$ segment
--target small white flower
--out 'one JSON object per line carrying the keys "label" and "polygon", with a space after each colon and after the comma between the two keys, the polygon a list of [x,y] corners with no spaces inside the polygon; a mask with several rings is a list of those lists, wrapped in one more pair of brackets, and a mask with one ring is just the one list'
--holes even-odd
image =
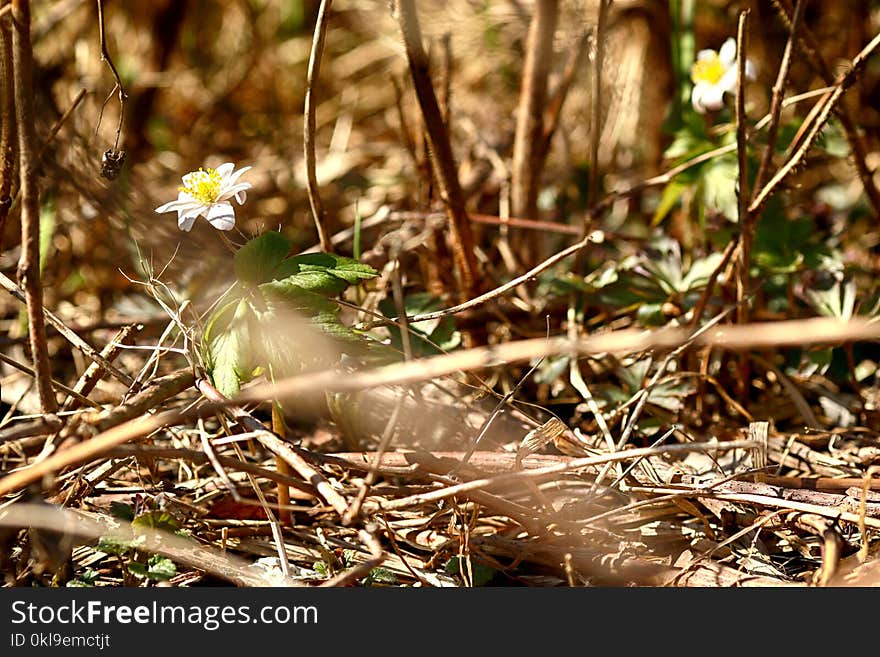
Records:
{"label": "small white flower", "polygon": [[[692,95],[692,103],[695,110],[700,113],[704,113],[709,110],[717,110],[723,107],[723,99],[724,93],[734,93],[737,85],[736,44],[733,38],[728,38],[717,52],[711,49],[701,50],[697,55],[697,60],[691,68],[691,78],[694,84]],[[746,77],[753,80],[755,76],[753,63],[746,60]]]}
{"label": "small white flower", "polygon": [[227,231],[235,226],[235,216],[234,209],[229,199],[233,198],[241,205],[246,201],[246,190],[252,187],[251,183],[236,181],[252,167],[244,167],[236,171],[233,163],[224,163],[215,169],[209,168],[191,172],[183,176],[177,200],[166,203],[155,209],[157,213],[176,211],[178,215],[178,227],[184,231],[190,231],[197,217],[204,216],[216,229]]}

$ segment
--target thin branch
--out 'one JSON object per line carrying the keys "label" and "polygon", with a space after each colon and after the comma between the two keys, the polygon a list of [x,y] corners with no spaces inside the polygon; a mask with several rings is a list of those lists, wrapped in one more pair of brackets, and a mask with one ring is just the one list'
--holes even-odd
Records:
{"label": "thin branch", "polygon": [[600,0],[598,14],[596,32],[592,46],[591,59],[593,63],[593,74],[591,78],[591,109],[590,136],[590,170],[588,196],[590,203],[594,203],[598,200],[599,186],[599,169],[598,156],[601,121],[601,102],[602,78],[605,44],[605,36],[607,17],[610,0]]}
{"label": "thin branch", "polygon": [[850,341],[880,339],[880,323],[861,320],[841,321],[834,318],[818,318],[719,326],[712,327],[699,333],[672,327],[647,332],[640,329],[625,329],[594,334],[573,342],[565,337],[535,338],[470,349],[435,357],[340,374],[337,369],[299,375],[274,383],[256,385],[240,394],[236,402],[259,401],[276,396],[283,399],[313,395],[320,391],[350,392],[382,385],[403,384],[429,380],[458,372],[574,352],[586,355],[604,353],[632,354],[649,350],[673,349],[687,344],[694,348],[710,346],[733,351],[813,344],[834,344]]}
{"label": "thin branch", "polygon": [[702,443],[680,444],[655,447],[630,449],[609,454],[572,459],[565,462],[544,467],[501,474],[493,477],[478,478],[464,483],[445,487],[440,489],[393,500],[380,502],[380,509],[385,510],[403,509],[411,506],[444,499],[474,490],[487,489],[495,486],[540,479],[563,472],[654,455],[696,452],[722,452],[737,449],[744,449],[757,446],[755,442],[746,439],[712,444]]}
{"label": "thin branch", "polygon": [[[865,192],[876,213],[880,216],[880,190],[874,182],[873,175],[866,162],[867,154],[867,149],[849,109],[845,104],[833,108],[841,123],[853,154],[853,159]],[[820,52],[815,38],[809,28],[803,25],[797,43],[813,67],[820,75],[828,87],[836,84],[834,74]],[[772,0],[774,5],[782,20],[791,31],[793,23],[785,4],[779,0]]]}
{"label": "thin branch", "polygon": [[[94,348],[72,330],[66,326],[62,320],[46,308],[42,308],[41,317],[45,315],[45,320],[49,322],[69,343],[81,351],[93,361],[100,365],[117,379],[129,386],[135,383],[134,379],[105,358]],[[10,279],[0,272],[0,286],[22,303],[26,303],[26,296],[19,287]]]}
{"label": "thin branch", "polygon": [[767,142],[758,171],[755,182],[755,190],[760,189],[764,183],[771,167],[776,144],[779,123],[781,115],[782,103],[791,63],[792,53],[797,37],[797,32],[800,26],[805,4],[804,0],[797,0],[791,24],[791,31],[785,47],[776,80],[772,90],[770,113],[771,118],[767,133]]}
{"label": "thin branch", "polygon": [[737,283],[737,322],[741,324],[748,322],[748,304],[744,302],[749,289],[751,252],[751,245],[753,238],[754,225],[749,216],[748,208],[749,192],[747,146],[746,132],[747,126],[747,118],[745,110],[745,97],[747,33],[749,10],[744,10],[739,15],[737,33],[737,67],[738,71],[735,102],[736,112],[736,136],[738,163],[738,219],[741,231]]}
{"label": "thin branch", "polygon": [[849,69],[838,79],[833,91],[825,95],[817,104],[822,106],[801,145],[791,157],[777,172],[755,197],[748,209],[749,213],[757,213],[763,206],[774,192],[776,188],[802,161],[829,119],[832,112],[844,94],[855,82],[870,57],[880,45],[880,34],[877,34],[862,50],[853,60]]}
{"label": "thin branch", "polygon": [[398,18],[411,74],[421,110],[442,199],[446,206],[453,249],[453,258],[459,278],[459,296],[463,301],[472,297],[479,291],[478,271],[471,225],[465,208],[465,204],[451,147],[447,127],[443,120],[435,92],[430,77],[427,55],[422,42],[422,37],[414,0],[400,0],[397,4]]}
{"label": "thin branch", "polygon": [[307,178],[307,192],[322,252],[330,253],[334,251],[326,226],[325,210],[320,195],[316,171],[316,147],[315,142],[317,102],[315,96],[315,85],[319,75],[321,59],[323,54],[327,25],[329,21],[329,10],[332,0],[321,0],[316,22],[308,66],[304,114],[304,149]]}
{"label": "thin branch", "polygon": [[[17,157],[14,106],[14,94],[12,62],[12,39],[11,22],[0,16],[0,77],[0,137],[0,246],[5,230],[5,226],[12,204],[11,195]],[[0,9],[3,15],[11,11],[12,5],[8,4],[9,0],[3,0],[4,4]]]}
{"label": "thin branch", "polygon": [[[120,110],[114,145],[114,152],[118,149],[120,137],[123,125],[125,105],[127,95],[125,91],[120,77],[107,49],[105,34],[104,7],[103,9],[104,0],[97,0],[99,35],[102,61],[106,62],[112,73],[115,80],[115,86],[110,95],[117,91],[120,104]],[[100,124],[100,115],[96,129]],[[102,116],[104,106],[102,106],[101,114]]]}
{"label": "thin branch", "polygon": [[29,340],[37,388],[43,413],[51,413],[57,410],[57,402],[53,388],[43,313],[43,293],[40,278],[40,250],[39,195],[35,154],[36,138],[35,129],[33,73],[33,57],[30,38],[30,6],[28,0],[13,0],[13,60],[14,90],[19,151],[19,168],[22,202],[21,218],[22,228],[22,247],[17,276],[24,286],[28,315]]}
{"label": "thin branch", "polygon": [[537,214],[537,200],[543,163],[540,158],[544,129],[543,124],[548,80],[553,58],[553,40],[559,16],[558,0],[537,0],[528,31],[522,80],[518,105],[513,153],[511,196],[513,215],[535,218]]}
{"label": "thin branch", "polygon": [[590,33],[586,32],[580,36],[565,65],[561,78],[548,103],[544,119],[544,132],[541,144],[541,158],[546,158],[551,142],[559,124],[563,107],[580,62],[590,38]]}

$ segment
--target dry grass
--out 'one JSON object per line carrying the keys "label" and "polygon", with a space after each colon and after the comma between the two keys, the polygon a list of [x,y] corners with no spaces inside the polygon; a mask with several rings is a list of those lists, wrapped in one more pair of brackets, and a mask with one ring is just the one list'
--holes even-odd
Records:
{"label": "dry grass", "polygon": [[[528,45],[533,2],[418,2],[436,105],[416,93],[397,19],[380,2],[333,1],[319,73],[313,81],[315,166],[310,187],[303,142],[308,65],[318,3],[260,2],[109,4],[105,9],[107,49],[127,95],[120,144],[127,156],[118,178],[98,175],[120,119],[119,89],[101,50],[93,2],[33,3],[34,85],[40,205],[1,204],[3,273],[0,451],[0,570],[7,586],[302,585],[357,586],[851,586],[880,585],[880,396],[877,379],[876,246],[880,240],[870,188],[880,186],[876,54],[878,13],[856,2],[865,20],[851,23],[845,44],[820,29],[839,17],[838,3],[813,2],[795,31],[807,45],[791,46],[786,98],[769,107],[788,32],[762,2],[752,4],[749,56],[759,64],[757,81],[740,89],[739,148],[731,141],[682,164],[662,159],[670,138],[663,124],[676,95],[671,16],[648,2],[613,2],[598,44],[595,31],[599,2],[561,2],[551,43]],[[280,228],[299,252],[318,248],[312,208],[336,253],[361,255],[380,275],[340,298],[343,321],[386,345],[403,331],[394,360],[341,358],[336,345],[295,320],[274,326],[319,363],[310,371],[273,381],[259,375],[232,400],[211,384],[200,340],[212,305],[232,282],[230,253],[205,221],[186,235],[152,209],[172,196],[181,173],[226,161],[251,165],[249,198],[231,235],[234,248],[252,236]],[[661,222],[653,216],[666,185],[738,150],[743,170],[763,160],[760,186],[739,198],[740,225],[710,210],[697,217],[698,192],[687,192]],[[818,240],[843,254],[837,265],[809,265],[803,252],[780,289],[765,285],[773,275],[736,264],[762,248],[761,225],[780,199],[787,222],[810,216]],[[607,279],[675,261],[683,271],[706,256],[717,256],[698,289],[668,292],[656,303],[663,321],[651,323],[635,301],[608,301]],[[35,346],[28,332],[26,291],[14,280],[22,246],[21,207],[39,210],[46,337]],[[738,6],[702,2],[696,16],[697,47],[716,47],[735,30]],[[831,280],[854,285],[855,310],[824,317],[809,300]],[[556,55],[528,84],[547,84],[543,94],[520,88],[526,50],[541,46]],[[433,349],[412,330],[439,321],[454,321],[462,343]],[[31,351],[48,355],[56,410],[41,402]],[[520,180],[524,175],[540,188],[533,216],[513,216]],[[518,107],[533,117],[524,153],[535,169],[514,164]],[[793,147],[763,157],[767,126]],[[1,194],[16,195],[20,177],[3,162]],[[433,294],[435,305],[413,310],[412,297]],[[604,59],[602,79],[594,78],[590,52]],[[678,252],[657,250],[658,238],[674,239]]]}

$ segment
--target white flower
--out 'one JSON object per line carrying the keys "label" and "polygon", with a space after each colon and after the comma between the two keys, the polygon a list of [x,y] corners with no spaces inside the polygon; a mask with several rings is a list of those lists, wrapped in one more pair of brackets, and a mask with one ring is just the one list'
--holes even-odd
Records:
{"label": "white flower", "polygon": [[[717,110],[723,107],[723,99],[724,93],[734,93],[737,85],[736,44],[733,38],[728,38],[717,52],[711,49],[701,50],[697,55],[697,60],[691,68],[691,78],[694,84],[692,95],[692,103],[695,110],[700,113],[704,113],[709,110]],[[747,59],[746,64],[746,77],[754,80],[754,65]]]}
{"label": "white flower", "polygon": [[227,231],[232,229],[236,223],[234,209],[229,199],[234,198],[240,205],[246,201],[246,190],[252,187],[251,183],[236,181],[252,167],[244,167],[235,171],[234,163],[224,163],[215,169],[209,168],[191,172],[183,176],[177,200],[166,203],[155,209],[157,213],[176,211],[178,215],[178,227],[184,231],[190,231],[197,217],[204,216],[216,229]]}

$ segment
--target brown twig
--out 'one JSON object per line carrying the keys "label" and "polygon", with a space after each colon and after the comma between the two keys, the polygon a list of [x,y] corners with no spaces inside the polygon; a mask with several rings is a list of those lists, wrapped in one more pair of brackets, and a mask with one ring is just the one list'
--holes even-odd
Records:
{"label": "brown twig", "polygon": [[[313,486],[321,497],[342,516],[348,507],[346,500],[334,489],[323,475],[316,470],[298,453],[276,435],[270,431],[258,420],[239,407],[234,405],[228,407],[234,418],[248,430],[256,433],[258,441],[275,454],[285,460],[302,478]],[[196,382],[196,386],[206,399],[226,405],[230,400],[217,390],[206,379],[201,379]]]}
{"label": "brown twig", "polygon": [[411,506],[440,500],[471,491],[528,480],[542,479],[548,476],[572,470],[648,456],[671,453],[706,452],[724,451],[747,448],[757,446],[754,441],[740,440],[713,444],[695,443],[631,449],[609,454],[572,459],[566,462],[543,467],[500,474],[493,477],[481,478],[431,491],[381,503],[381,509],[386,510],[403,509]]}
{"label": "brown twig", "polygon": [[527,36],[523,74],[517,111],[513,153],[511,188],[512,214],[533,218],[537,216],[537,200],[543,166],[541,155],[544,130],[544,116],[548,77],[553,63],[553,40],[559,16],[558,0],[537,0]]}
{"label": "brown twig", "polygon": [[[866,194],[876,213],[880,216],[880,191],[874,181],[872,172],[867,165],[867,148],[859,132],[855,122],[847,106],[842,104],[833,108],[841,123],[853,154],[853,159],[859,176]],[[836,84],[834,74],[822,55],[815,38],[807,26],[803,24],[797,43],[814,69],[819,73],[826,85],[831,86]],[[793,22],[790,9],[786,8],[787,2],[783,3],[779,0],[771,0],[784,24],[792,31]]]}
{"label": "brown twig", "polygon": [[18,277],[24,287],[28,315],[29,339],[31,354],[34,366],[36,383],[43,412],[50,413],[55,412],[58,406],[52,384],[43,312],[43,293],[40,278],[40,241],[39,194],[35,154],[36,140],[35,129],[33,73],[33,57],[30,39],[30,0],[13,0],[12,6],[13,28],[13,69],[19,153],[19,168],[22,202],[21,220],[22,226],[22,247],[18,270]]}
{"label": "brown twig", "polygon": [[341,376],[336,369],[299,375],[278,382],[257,385],[241,393],[237,402],[264,400],[276,396],[283,399],[312,394],[324,390],[348,392],[384,385],[401,384],[429,380],[454,373],[507,363],[527,361],[536,358],[574,352],[583,354],[616,353],[630,354],[653,349],[672,349],[687,344],[692,347],[711,346],[732,350],[755,349],[813,344],[832,344],[848,341],[880,339],[880,323],[861,320],[844,321],[823,317],[816,318],[712,327],[695,336],[691,331],[670,327],[648,332],[638,329],[623,329],[589,336],[573,342],[565,337],[535,338],[464,350],[440,356],[378,367]]}
{"label": "brown twig", "polygon": [[601,102],[602,78],[605,44],[604,45],[607,17],[610,0],[600,0],[598,9],[597,26],[592,45],[591,59],[593,64],[591,80],[591,111],[590,134],[590,172],[588,192],[590,203],[594,204],[598,201],[599,187],[599,166],[598,157],[601,122]]}
{"label": "brown twig", "polygon": [[773,157],[775,150],[783,99],[792,59],[792,53],[797,37],[797,33],[800,26],[805,4],[804,0],[797,0],[791,22],[790,34],[785,47],[775,83],[772,90],[771,104],[769,113],[771,118],[767,132],[767,142],[756,177],[754,187],[757,191],[764,183],[772,165]]}
{"label": "brown twig", "polygon": [[[64,322],[48,309],[43,308],[41,315],[72,345],[81,351],[88,357],[102,367],[120,381],[131,387],[135,380],[129,375],[114,365],[105,358],[95,349],[64,324]],[[19,287],[10,279],[0,272],[0,286],[7,290],[10,294],[22,303],[26,303],[26,296]]]}
{"label": "brown twig", "polygon": [[[99,354],[109,362],[112,362],[121,351],[125,343],[144,329],[143,324],[131,324],[122,328]],[[85,397],[91,392],[102,376],[104,372],[100,364],[93,361],[86,369],[73,387],[73,391],[78,395]],[[82,401],[71,395],[62,405],[62,411],[73,410],[80,407]]]}
{"label": "brown twig", "polygon": [[737,33],[737,62],[738,74],[736,90],[736,135],[738,166],[738,219],[741,231],[737,283],[737,322],[741,324],[748,322],[748,305],[744,302],[749,289],[751,248],[754,227],[749,219],[748,206],[748,167],[746,134],[747,118],[745,111],[745,98],[747,31],[749,9],[739,13]]}
{"label": "brown twig", "polygon": [[802,143],[789,159],[755,196],[748,209],[749,213],[757,214],[782,181],[800,164],[824,127],[844,93],[853,85],[872,54],[880,45],[880,33],[868,43],[852,61],[849,70],[839,77],[832,91],[823,96],[817,103],[821,108],[815,118]]}
{"label": "brown twig", "polygon": [[[754,237],[755,225],[748,210],[749,192],[747,141],[747,118],[745,110],[746,56],[748,38],[747,30],[749,10],[744,10],[739,14],[737,32],[737,81],[735,99],[736,121],[736,135],[738,170],[737,186],[738,220],[740,228],[736,283],[736,322],[743,325],[749,321],[749,304],[747,299],[750,289],[751,248]],[[741,399],[746,399],[750,383],[749,361],[744,353],[739,360],[739,376],[737,382],[737,390]]]}
{"label": "brown twig", "polygon": [[[550,97],[544,119],[544,131],[541,143],[541,161],[546,158],[554,135],[559,125],[563,107],[580,62],[590,38],[590,32],[585,32],[578,39],[567,60],[559,82]],[[580,232],[577,227],[565,225],[566,228],[572,228]]]}
{"label": "brown twig", "polygon": [[308,66],[304,113],[304,148],[308,197],[322,252],[330,253],[334,251],[326,226],[325,210],[320,195],[316,171],[316,147],[315,143],[316,121],[316,108],[315,87],[319,74],[329,16],[329,11],[332,0],[321,0],[316,22]]}
{"label": "brown twig", "polygon": [[[111,96],[117,91],[120,104],[120,110],[119,117],[114,144],[114,150],[118,149],[120,137],[123,125],[125,103],[127,96],[120,77],[107,49],[105,34],[104,7],[103,9],[104,0],[97,0],[97,7],[100,45],[101,51],[101,60],[106,62],[112,73],[115,80],[115,85],[102,106],[101,111],[102,116],[104,107]],[[99,116],[96,132],[100,125],[101,117]]]}
{"label": "brown twig", "polygon": [[339,574],[332,578],[322,582],[321,587],[339,587],[354,583],[366,576],[375,568],[381,564],[385,559],[385,554],[378,540],[373,533],[374,529],[370,528],[369,530],[365,529],[359,530],[358,535],[360,539],[367,547],[370,553],[371,558]]}
{"label": "brown twig", "polygon": [[472,233],[450,143],[447,127],[443,120],[430,76],[427,56],[422,41],[422,37],[414,0],[398,0],[397,6],[399,23],[405,46],[408,61],[432,154],[441,196],[446,206],[453,247],[453,258],[459,278],[459,296],[463,301],[472,297],[479,291],[478,270]]}
{"label": "brown twig", "polygon": [[12,62],[12,36],[10,20],[5,20],[5,14],[12,10],[8,0],[3,0],[3,5],[0,9],[4,16],[0,18],[0,77],[0,137],[0,245],[1,247],[5,226],[12,203],[11,194],[17,156],[14,105],[14,92]]}

